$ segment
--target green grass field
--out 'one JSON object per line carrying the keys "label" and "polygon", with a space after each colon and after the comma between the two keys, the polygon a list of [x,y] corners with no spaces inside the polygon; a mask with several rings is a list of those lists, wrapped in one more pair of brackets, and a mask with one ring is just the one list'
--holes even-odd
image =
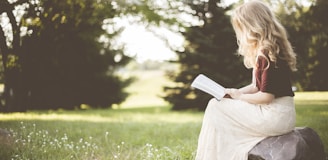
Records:
{"label": "green grass field", "polygon": [[[138,108],[107,110],[67,111],[52,111],[4,114],[0,114],[0,128],[4,128],[12,132],[14,137],[12,145],[2,145],[0,151],[1,157],[8,157],[7,159],[89,159],[117,159],[121,160],[140,159],[150,160],[183,159],[193,159],[195,154],[197,139],[201,124],[203,112],[178,112],[170,111],[168,107],[147,107],[145,108]],[[310,104],[297,104],[297,126],[307,126],[316,130],[320,136],[325,145],[328,146],[328,106],[321,101],[309,102]]]}
{"label": "green grass field", "polygon": [[168,107],[148,107],[142,108],[111,110],[68,111],[50,112],[36,112],[5,114],[0,115],[0,126],[14,133],[14,144],[10,146],[12,150],[1,148],[2,156],[15,159],[117,159],[150,159],[192,159],[195,150],[197,137],[199,131],[202,113],[183,112],[170,112]]}
{"label": "green grass field", "polygon": [[[30,111],[26,113],[20,113],[0,114],[0,128],[8,130],[12,133],[12,138],[8,140],[0,136],[0,159],[9,160],[25,160],[29,159],[38,160],[73,160],[152,160],[190,160],[194,159],[198,136],[202,122],[203,112],[186,111],[182,112],[171,111],[169,106],[165,103],[161,102],[155,95],[160,91],[160,86],[152,87],[150,85],[157,85],[148,79],[147,83],[149,90],[138,90],[135,86],[131,86],[130,90],[134,90],[137,94],[131,99],[133,101],[138,99],[138,103],[132,103],[128,101],[115,109],[105,109],[70,111],[61,110],[55,111]],[[319,135],[324,143],[326,152],[328,152],[328,92],[307,92],[299,93],[297,92],[295,97],[297,113],[297,126],[307,126],[313,128]],[[145,94],[152,95],[153,99],[148,97],[147,101],[141,100],[147,97]],[[142,99],[135,98],[136,96],[143,97]],[[159,77],[150,76],[152,77],[161,80]],[[143,83],[138,83],[139,87]]]}

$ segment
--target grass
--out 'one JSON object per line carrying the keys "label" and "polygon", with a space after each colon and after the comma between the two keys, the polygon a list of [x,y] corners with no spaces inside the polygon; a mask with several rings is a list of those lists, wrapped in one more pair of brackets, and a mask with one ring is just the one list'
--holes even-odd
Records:
{"label": "grass", "polygon": [[296,93],[295,99],[296,105],[296,111],[297,115],[296,120],[296,125],[299,126],[307,126],[315,130],[318,134],[324,144],[326,154],[328,159],[328,123],[327,125],[328,119],[328,92],[303,92],[301,93]]}
{"label": "grass", "polygon": [[[145,74],[135,85],[127,89],[135,94],[126,102],[112,110],[108,109],[69,111],[62,110],[54,111],[30,111],[26,113],[20,113],[0,114],[0,128],[8,130],[12,133],[12,138],[8,139],[4,139],[0,132],[0,160],[25,160],[29,159],[38,160],[56,160],[60,159],[65,160],[146,160],[189,160],[194,159],[198,136],[202,122],[203,112],[194,112],[190,111],[180,112],[170,111],[170,107],[156,96],[160,91],[161,85],[152,82],[156,81],[163,85],[165,81],[157,72]],[[328,92],[297,92],[295,97],[297,114],[297,126],[307,126],[312,128],[317,132],[324,143],[326,152],[328,153]]]}
{"label": "grass", "polygon": [[132,108],[138,106],[158,106],[169,105],[168,103],[161,98],[163,91],[163,86],[170,85],[170,81],[164,76],[164,72],[160,70],[152,70],[148,71],[139,71],[129,72],[129,74],[138,78],[137,81],[127,88],[126,91],[130,93],[130,95],[127,100],[115,108]]}
{"label": "grass", "polygon": [[71,111],[49,112],[29,112],[24,114],[18,113],[0,115],[0,124],[1,128],[5,128],[13,133],[14,141],[10,151],[0,149],[3,158],[7,156],[7,159],[117,159],[121,160],[136,159],[143,159],[148,160],[159,159],[193,159],[202,115],[202,113],[196,113],[188,112],[182,113],[169,111],[169,107],[156,107],[148,108],[130,109],[107,110]]}
{"label": "grass", "polygon": [[[127,160],[134,159],[155,160],[178,159],[194,159],[198,135],[201,125],[203,113],[190,111],[180,112],[170,111],[169,107],[160,107],[132,108],[125,109],[103,110],[67,111],[35,111],[23,113],[0,114],[0,128],[4,128],[13,133],[13,144],[3,145],[0,151],[0,157],[6,157],[6,159],[68,159],[94,159],[105,160],[110,159]],[[317,131],[325,146],[328,146],[328,107],[325,99],[311,100],[301,100],[300,96],[310,93],[297,93],[296,97],[297,121],[297,126],[307,126],[312,128]],[[312,94],[327,95],[328,92]]]}

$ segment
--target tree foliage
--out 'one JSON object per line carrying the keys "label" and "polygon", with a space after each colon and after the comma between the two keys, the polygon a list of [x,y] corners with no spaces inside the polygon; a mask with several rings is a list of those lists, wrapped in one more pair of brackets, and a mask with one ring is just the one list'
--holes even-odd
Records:
{"label": "tree foliage", "polygon": [[[155,0],[130,1],[108,0],[91,1],[87,0],[21,0],[11,1],[0,1],[1,20],[0,33],[0,48],[3,74],[1,77],[4,82],[5,90],[1,98],[2,105],[0,111],[23,111],[29,109],[49,109],[64,108],[68,109],[76,107],[82,104],[88,104],[92,107],[109,107],[113,104],[122,102],[128,95],[123,89],[131,83],[132,79],[123,79],[117,75],[116,71],[127,64],[131,58],[126,56],[123,49],[124,45],[115,46],[111,45],[115,38],[124,28],[116,24],[116,20],[125,17],[134,19],[133,23],[138,23],[146,26],[151,25],[172,25],[176,20],[174,16],[168,16],[168,12],[173,11],[164,8],[171,6],[172,0],[162,3]],[[5,21],[1,21],[6,18],[10,20],[4,25]],[[11,28],[3,27],[10,24]]]}
{"label": "tree foliage", "polygon": [[[304,78],[308,80],[307,84],[302,85],[305,90],[309,90],[324,91],[328,90],[328,78],[326,75],[326,70],[328,67],[328,21],[326,17],[328,13],[327,9],[328,5],[328,1],[322,0],[317,0],[315,4],[310,7],[308,12],[304,16],[306,18],[303,18],[311,21],[305,24],[309,24],[308,28],[310,33],[311,33],[309,39],[307,39],[309,44],[308,53],[308,58],[307,65],[303,67],[308,70]],[[307,26],[302,26],[305,27]]]}
{"label": "tree foliage", "polygon": [[[103,28],[103,21],[108,18],[113,18],[116,12],[112,5],[106,1],[100,1],[97,3],[93,1],[79,0],[64,1],[58,0],[45,0],[40,3],[42,9],[32,15],[26,15],[24,23],[34,32],[23,40],[23,49],[26,53],[23,60],[24,75],[26,79],[26,84],[29,88],[31,106],[39,108],[46,106],[53,108],[60,107],[67,108],[77,106],[81,104],[88,104],[95,107],[108,107],[115,103],[121,103],[128,95],[121,90],[129,83],[120,79],[114,74],[117,67],[124,65],[129,59],[119,50],[113,50],[108,42],[103,42],[98,38],[110,39],[113,35],[107,33]],[[122,57],[118,60],[114,60],[117,56]],[[28,21],[36,22],[30,24]]]}
{"label": "tree foliage", "polygon": [[328,79],[326,75],[325,70],[328,66],[328,55],[326,54],[328,50],[328,22],[325,17],[328,13],[326,9],[324,9],[328,7],[328,2],[324,0],[318,0],[314,2],[311,6],[306,6],[299,4],[294,1],[288,0],[287,3],[281,3],[278,13],[282,22],[287,29],[289,34],[290,40],[295,49],[298,56],[298,71],[294,79],[295,84],[300,91],[323,91],[328,90]]}
{"label": "tree foliage", "polygon": [[[239,87],[250,82],[251,74],[242,64],[241,58],[235,55],[237,46],[229,15],[232,7],[222,5],[221,0],[193,1],[187,0],[183,1],[171,0],[166,1],[148,0],[125,1],[113,0],[99,0],[95,1],[83,0],[18,0],[14,1],[2,0],[0,4],[0,51],[2,64],[0,70],[3,74],[0,77],[5,86],[4,91],[1,96],[0,111],[23,111],[27,109],[72,108],[81,104],[88,104],[94,107],[109,107],[113,104],[122,102],[127,96],[123,89],[132,81],[128,79],[123,79],[116,75],[116,70],[129,62],[130,58],[125,55],[122,49],[113,47],[111,42],[122,28],[115,28],[115,19],[124,17],[128,19],[132,17],[134,23],[138,23],[148,27],[153,25],[170,27],[180,31],[185,38],[184,50],[177,50],[178,60],[174,63],[179,63],[180,71],[169,72],[168,77],[178,85],[165,87],[166,96],[163,98],[173,104],[173,109],[197,108],[203,110],[210,96],[200,91],[191,89],[190,84],[199,73],[205,74],[227,87]],[[327,67],[328,26],[326,18],[328,2],[324,0],[315,0],[309,8],[291,0],[277,0],[272,2],[276,8],[283,25],[287,28],[292,43],[298,56],[299,69],[294,78],[294,84],[301,90],[328,90],[328,79],[325,72]],[[192,23],[186,23],[182,20],[186,15],[192,17]],[[186,26],[181,28],[182,23]]]}
{"label": "tree foliage", "polygon": [[[116,69],[124,65],[129,61],[129,57],[125,56],[121,49],[113,49],[109,40],[116,35],[116,31],[110,34],[105,30],[104,21],[114,17],[117,13],[112,4],[108,1],[68,0],[70,1],[52,0],[43,0],[38,3],[35,1],[30,1],[26,14],[21,18],[20,26],[25,32],[20,34],[25,34],[20,43],[19,52],[15,56],[17,60],[13,64],[15,71],[15,76],[9,76],[7,81],[15,84],[11,85],[18,88],[14,90],[14,95],[21,95],[22,99],[13,99],[24,103],[19,104],[20,110],[31,109],[48,109],[65,108],[67,109],[77,107],[82,104],[88,104],[94,107],[109,107],[113,104],[122,102],[128,95],[123,90],[130,82],[130,80],[124,80],[115,74]],[[12,34],[17,36],[17,32]]]}

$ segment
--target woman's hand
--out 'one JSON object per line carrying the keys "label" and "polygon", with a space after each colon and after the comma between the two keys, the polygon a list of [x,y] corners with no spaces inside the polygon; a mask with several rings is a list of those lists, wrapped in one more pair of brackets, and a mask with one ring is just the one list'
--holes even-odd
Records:
{"label": "woman's hand", "polygon": [[229,95],[230,95],[231,98],[235,99],[239,99],[241,97],[242,93],[242,91],[241,93],[238,89],[232,88],[227,88],[226,90],[225,88],[225,93]]}

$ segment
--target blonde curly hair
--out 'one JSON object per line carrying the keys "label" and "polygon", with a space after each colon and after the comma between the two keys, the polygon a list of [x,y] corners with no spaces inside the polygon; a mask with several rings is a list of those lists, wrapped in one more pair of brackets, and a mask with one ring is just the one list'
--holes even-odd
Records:
{"label": "blonde curly hair", "polygon": [[237,7],[234,11],[232,17],[231,22],[236,33],[237,41],[239,47],[237,52],[244,57],[244,65],[248,68],[256,68],[256,59],[259,54],[265,52],[270,61],[276,63],[278,58],[286,62],[291,70],[296,72],[296,56],[290,43],[288,40],[287,33],[285,29],[277,19],[274,14],[267,5],[260,1],[255,0],[243,4]]}

